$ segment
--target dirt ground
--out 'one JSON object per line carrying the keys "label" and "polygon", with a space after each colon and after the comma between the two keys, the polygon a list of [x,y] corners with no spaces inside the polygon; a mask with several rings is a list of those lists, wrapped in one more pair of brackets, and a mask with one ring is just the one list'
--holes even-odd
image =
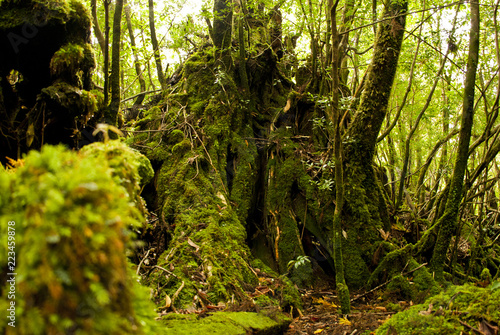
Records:
{"label": "dirt ground", "polygon": [[[387,303],[378,298],[376,293],[372,293],[359,297],[365,292],[356,292],[350,293],[354,300],[351,303],[351,314],[347,316],[341,315],[339,303],[332,286],[313,290],[301,290],[303,302],[303,310],[294,313],[294,315],[299,314],[293,321],[284,335],[320,334],[325,335],[335,335],[374,334],[376,329],[386,320],[396,313],[388,311],[383,305]],[[412,303],[401,301],[399,304],[404,308]]]}

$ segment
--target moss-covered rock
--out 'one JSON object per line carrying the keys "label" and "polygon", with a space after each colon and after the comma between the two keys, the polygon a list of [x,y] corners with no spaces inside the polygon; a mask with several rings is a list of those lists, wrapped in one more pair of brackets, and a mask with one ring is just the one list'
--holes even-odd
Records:
{"label": "moss-covered rock", "polygon": [[252,334],[259,335],[271,335],[283,333],[287,328],[291,320],[287,318],[281,318],[274,320],[268,316],[260,313],[242,312],[216,312],[207,317],[201,318],[196,315],[188,315],[170,314],[162,318],[162,321],[166,328],[167,333],[183,335],[203,334],[240,335]]}
{"label": "moss-covered rock", "polygon": [[[134,235],[130,229],[139,226],[144,219],[131,200],[130,186],[138,182],[140,163],[117,161],[127,159],[135,160],[139,155],[120,147],[126,152],[119,157],[114,155],[110,166],[100,153],[95,154],[89,149],[79,155],[60,147],[45,146],[41,152],[32,151],[14,171],[0,170],[0,184],[4,191],[0,195],[0,218],[9,224],[1,225],[2,236],[11,236],[12,244],[2,243],[0,261],[3,269],[7,269],[9,252],[15,253],[15,262],[9,272],[18,273],[10,277],[15,279],[15,300],[6,294],[10,287],[8,282],[3,281],[0,305],[5,310],[15,302],[16,328],[6,324],[13,321],[4,317],[0,322],[0,330],[6,334],[49,334],[72,333],[101,334],[141,334],[143,327],[150,330],[154,327],[152,307],[148,302],[148,293],[139,288],[129,271],[129,264],[125,255],[131,244]],[[109,144],[103,148],[96,146],[93,150],[114,151],[108,148],[114,144]]]}
{"label": "moss-covered rock", "polygon": [[461,334],[471,329],[464,327],[464,324],[468,325],[477,329],[482,322],[486,322],[496,328],[500,319],[500,286],[497,282],[485,288],[482,288],[471,285],[457,286],[451,286],[441,293],[428,299],[422,304],[414,306],[407,310],[394,315],[379,328],[376,333],[377,335],[390,334],[410,335],[421,334]]}

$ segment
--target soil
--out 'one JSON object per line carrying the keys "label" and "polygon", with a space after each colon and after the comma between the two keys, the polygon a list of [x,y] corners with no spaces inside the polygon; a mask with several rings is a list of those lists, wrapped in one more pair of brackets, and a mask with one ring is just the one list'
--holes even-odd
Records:
{"label": "soil", "polygon": [[[340,315],[340,310],[339,301],[336,295],[333,284],[319,289],[307,290],[300,290],[302,296],[304,309],[298,312],[299,316],[295,317],[284,335],[322,334],[323,335],[374,334],[376,329],[386,320],[396,313],[388,311],[384,305],[388,303],[376,297],[376,293],[371,293],[363,296],[364,292],[351,292],[351,314],[347,316]],[[409,303],[402,301],[398,303],[403,306],[409,306]]]}

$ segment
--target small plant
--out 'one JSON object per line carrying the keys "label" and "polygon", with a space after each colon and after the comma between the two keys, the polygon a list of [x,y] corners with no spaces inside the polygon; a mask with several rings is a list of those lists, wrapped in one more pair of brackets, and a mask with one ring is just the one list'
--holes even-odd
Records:
{"label": "small plant", "polygon": [[288,271],[289,271],[293,268],[297,269],[297,268],[301,267],[301,266],[311,262],[309,256],[299,255],[301,256],[297,256],[297,258],[288,262],[287,267]]}

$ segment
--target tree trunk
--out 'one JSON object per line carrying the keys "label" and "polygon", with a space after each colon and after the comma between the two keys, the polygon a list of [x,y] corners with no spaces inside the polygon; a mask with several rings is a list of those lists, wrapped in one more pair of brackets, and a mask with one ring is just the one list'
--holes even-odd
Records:
{"label": "tree trunk", "polygon": [[103,101],[104,106],[107,106],[109,101],[109,84],[110,86],[109,77],[109,29],[110,31],[109,22],[109,10],[110,0],[103,0],[104,4],[105,14],[105,38],[103,54],[104,60],[104,70],[103,68],[104,76],[104,103]]}
{"label": "tree trunk", "polygon": [[151,41],[154,52],[154,56],[156,64],[158,79],[163,90],[166,90],[167,86],[165,77],[162,66],[158,42],[156,32],[154,20],[154,4],[153,0],[148,0],[149,8],[149,22],[151,37]]}
{"label": "tree trunk", "polygon": [[350,314],[350,304],[349,289],[345,282],[342,246],[342,227],[341,223],[343,202],[344,202],[344,190],[342,158],[342,142],[341,135],[342,117],[339,110],[340,80],[339,75],[341,62],[339,45],[340,44],[336,21],[336,9],[338,4],[338,0],[334,4],[332,0],[329,0],[328,6],[330,11],[331,25],[332,49],[331,74],[332,82],[332,89],[331,94],[332,100],[329,108],[330,112],[328,116],[334,126],[333,135],[334,144],[335,166],[334,170],[336,191],[335,202],[335,208],[333,222],[333,247],[337,292],[341,305],[342,314]]}
{"label": "tree trunk", "polygon": [[471,2],[471,21],[468,62],[464,88],[463,108],[461,122],[461,127],[459,138],[458,150],[449,192],[447,199],[445,211],[436,224],[439,230],[438,236],[430,263],[432,272],[434,271],[436,279],[440,281],[444,281],[444,266],[448,249],[450,244],[451,238],[455,234],[459,206],[462,198],[462,193],[465,171],[467,166],[471,133],[473,123],[474,105],[475,81],[477,69],[479,50],[479,25],[480,19],[479,6],[479,2]]}
{"label": "tree trunk", "polygon": [[98,41],[100,47],[103,54],[104,55],[106,47],[105,40],[105,39],[99,25],[97,13],[97,5],[96,0],[91,0],[91,9],[93,21],[93,27],[94,33]]}
{"label": "tree trunk", "polygon": [[215,0],[213,9],[214,19],[212,33],[213,42],[216,49],[216,58],[222,61],[225,66],[227,71],[232,67],[231,50],[230,50],[232,34],[233,2],[233,0]]}
{"label": "tree trunk", "polygon": [[[147,92],[146,91],[146,83],[144,79],[140,65],[139,58],[137,54],[137,47],[135,42],[135,38],[131,21],[130,12],[130,8],[128,3],[125,8],[125,14],[130,40],[132,50],[134,59],[134,65],[138,79],[140,87],[141,92]],[[134,105],[141,105],[145,97],[145,93],[144,94],[140,94],[134,102]]]}
{"label": "tree trunk", "polygon": [[387,230],[389,226],[387,210],[380,183],[375,174],[372,167],[376,141],[386,114],[386,110],[392,87],[398,63],[406,20],[407,2],[391,2],[384,14],[385,20],[379,23],[372,62],[368,71],[360,101],[352,122],[343,138],[345,159],[344,168],[347,187],[345,197],[345,206],[343,215],[347,234],[344,249],[344,261],[346,265],[346,281],[357,286],[364,285],[365,279],[369,272],[367,264],[371,261],[362,259],[363,249],[380,239],[378,229],[383,228]]}
{"label": "tree trunk", "polygon": [[107,123],[111,125],[117,125],[118,121],[118,115],[120,107],[121,92],[120,91],[120,55],[121,33],[121,23],[123,4],[123,0],[116,0],[113,24],[112,60],[110,80],[111,94],[111,103],[105,117],[107,119]]}

